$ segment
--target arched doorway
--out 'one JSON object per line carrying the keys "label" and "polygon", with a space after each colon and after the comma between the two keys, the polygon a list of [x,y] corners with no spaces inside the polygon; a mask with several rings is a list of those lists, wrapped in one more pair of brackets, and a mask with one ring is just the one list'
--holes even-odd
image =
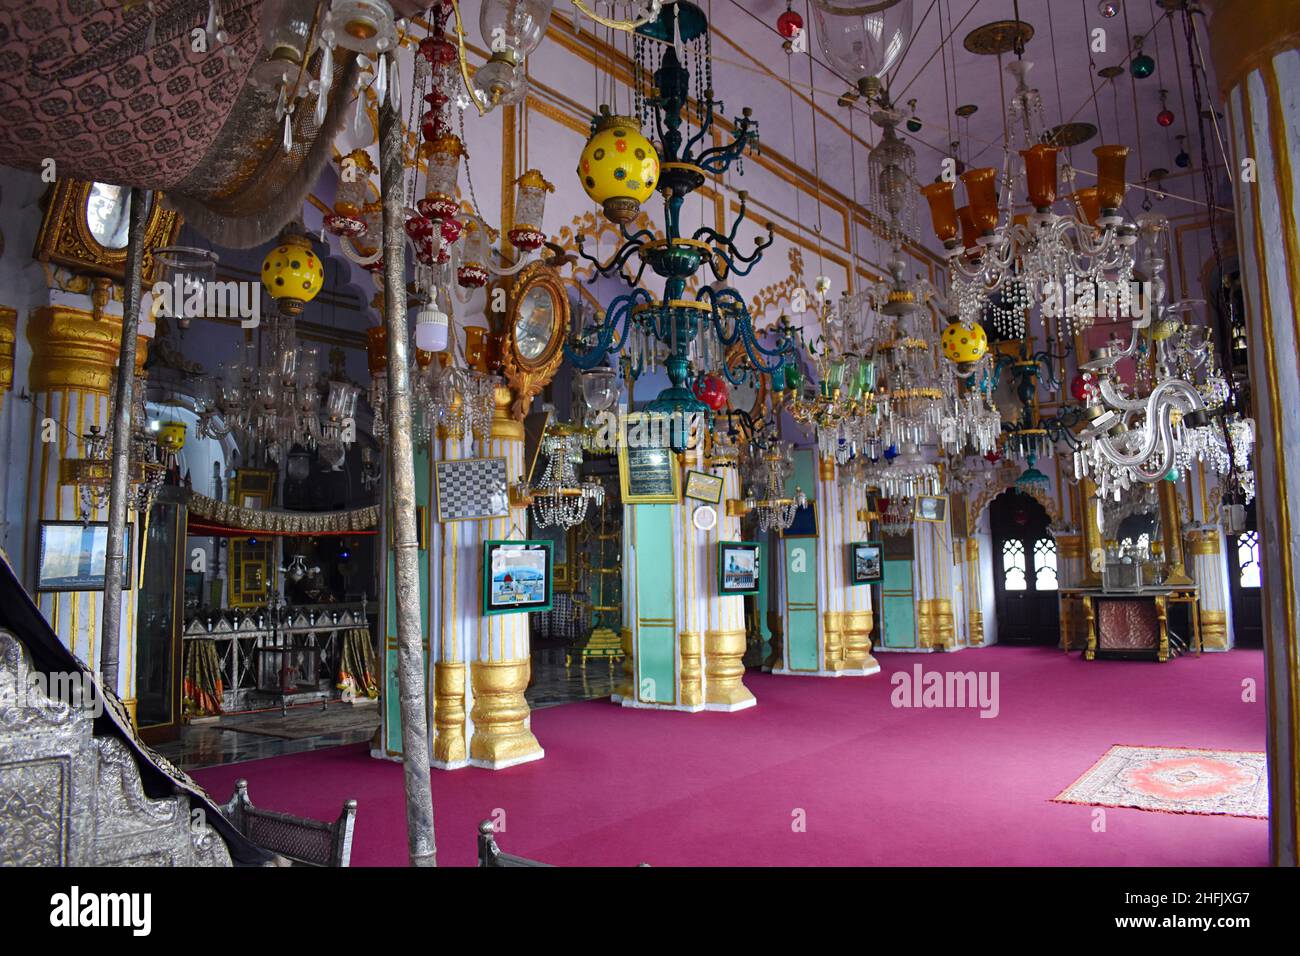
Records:
{"label": "arched doorway", "polygon": [[1050,517],[1040,502],[1031,496],[1009,488],[990,504],[990,529],[993,541],[995,600],[999,643],[1019,645],[1055,645],[1059,638],[1059,611],[1056,543],[1050,530]]}

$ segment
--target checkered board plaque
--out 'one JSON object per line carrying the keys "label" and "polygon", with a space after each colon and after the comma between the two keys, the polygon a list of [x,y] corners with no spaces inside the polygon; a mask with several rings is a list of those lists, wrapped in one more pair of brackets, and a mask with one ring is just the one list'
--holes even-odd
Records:
{"label": "checkered board plaque", "polygon": [[507,486],[507,463],[505,458],[482,458],[474,459],[440,461],[436,463],[436,487],[438,520],[442,522],[503,517],[509,515],[509,502]]}

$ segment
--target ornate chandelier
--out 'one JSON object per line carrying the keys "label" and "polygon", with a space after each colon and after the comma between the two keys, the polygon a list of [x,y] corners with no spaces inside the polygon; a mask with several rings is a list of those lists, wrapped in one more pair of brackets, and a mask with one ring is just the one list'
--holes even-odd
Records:
{"label": "ornate chandelier", "polygon": [[766,444],[751,442],[747,447],[747,453],[742,472],[748,490],[743,503],[746,511],[755,515],[761,532],[772,530],[784,531],[791,526],[798,510],[807,505],[807,495],[797,485],[793,496],[785,492],[787,482],[793,473],[793,446],[789,442],[777,440]]}
{"label": "ornate chandelier", "polygon": [[567,529],[583,523],[593,500],[598,508],[604,501],[604,485],[598,481],[580,481],[577,472],[583,460],[580,436],[571,426],[560,425],[549,430],[543,439],[541,449],[548,457],[547,465],[540,479],[529,488],[532,515],[537,527],[544,528],[555,526]]}
{"label": "ornate chandelier", "polygon": [[[776,374],[793,354],[793,342],[780,335],[771,347],[762,343],[741,294],[723,282],[749,273],[773,239],[771,232],[747,255],[736,246],[735,237],[746,214],[746,192],[739,192],[739,213],[726,234],[705,225],[683,237],[679,218],[685,199],[703,185],[707,175],[725,173],[749,149],[757,148],[758,131],[747,107],[735,118],[732,142],[706,148],[721,101],[713,99],[709,26],[703,10],[685,0],[678,0],[635,31],[636,88],[640,117],[613,116],[606,108],[596,120],[578,171],[587,192],[623,230],[624,244],[604,262],[588,254],[579,235],[579,255],[594,265],[597,276],[619,276],[634,288],[648,267],[666,281],[660,299],[639,288],[613,299],[602,316],[578,332],[576,344],[565,348],[569,358],[581,371],[604,365],[610,353],[624,353],[623,376],[633,379],[662,361],[671,383],[647,408],[652,413],[696,417],[709,410],[692,388],[707,374],[722,374],[734,385],[761,373]],[[626,226],[657,187],[666,199],[665,238],[657,240],[649,229],[629,231]],[[683,131],[692,77],[679,58],[679,50],[697,60],[695,86],[703,115],[697,129],[687,138]],[[715,281],[690,298],[686,287],[707,262]],[[638,132],[639,119],[652,120],[660,141],[659,151]],[[727,350],[739,343],[745,360],[730,365],[724,360]],[[674,429],[673,450],[682,450],[688,429]]]}

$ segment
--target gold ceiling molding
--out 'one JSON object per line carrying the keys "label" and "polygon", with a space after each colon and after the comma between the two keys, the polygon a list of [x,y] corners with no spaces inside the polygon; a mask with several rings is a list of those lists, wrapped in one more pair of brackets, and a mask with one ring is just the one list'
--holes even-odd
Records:
{"label": "gold ceiling molding", "polygon": [[1209,32],[1210,55],[1220,91],[1224,95],[1241,83],[1248,74],[1270,62],[1279,53],[1300,47],[1300,20],[1294,0],[1208,0],[1213,12]]}
{"label": "gold ceiling molding", "polygon": [[[44,306],[31,311],[25,331],[33,352],[29,368],[29,388],[35,393],[64,389],[88,391],[108,395],[117,362],[122,324],[121,316],[102,314],[97,318],[93,312],[64,306]],[[148,339],[139,336],[137,347],[137,372],[141,371],[147,356]]]}

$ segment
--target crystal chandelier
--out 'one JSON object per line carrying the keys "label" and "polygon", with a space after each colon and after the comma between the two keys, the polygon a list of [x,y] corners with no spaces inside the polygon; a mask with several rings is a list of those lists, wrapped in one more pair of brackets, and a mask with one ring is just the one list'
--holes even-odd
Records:
{"label": "crystal chandelier", "polygon": [[[735,164],[743,171],[743,152],[757,148],[758,131],[747,107],[734,120],[732,141],[709,147],[719,101],[713,98],[709,23],[697,5],[678,0],[635,31],[635,88],[639,117],[612,116],[607,109],[597,119],[577,171],[588,194],[623,231],[624,243],[604,262],[588,254],[579,235],[579,254],[603,277],[622,277],[634,290],[615,298],[600,317],[577,333],[575,342],[566,345],[566,354],[580,371],[605,365],[610,353],[624,354],[623,376],[633,379],[662,362],[671,383],[648,406],[648,412],[696,419],[710,410],[692,388],[708,375],[723,375],[734,386],[759,373],[778,373],[793,354],[793,343],[782,336],[769,346],[762,342],[740,293],[724,284],[727,279],[747,275],[773,240],[771,229],[750,254],[739,249],[734,238],[746,215],[747,195],[740,191],[738,216],[726,234],[704,225],[688,237],[681,234],[680,214],[687,197],[704,185],[706,176],[723,174]],[[656,188],[666,197],[665,239],[656,239],[650,229],[631,231],[626,227]],[[692,78],[678,54],[697,61],[695,85],[701,113],[697,129],[688,137],[683,132]],[[665,281],[663,296],[658,299],[637,285],[648,267]],[[688,297],[687,284],[707,264],[715,279],[693,298]],[[652,121],[661,141],[657,149],[637,131],[642,119]],[[737,345],[744,349],[741,363],[725,362],[726,351]],[[686,429],[674,430],[674,450],[681,451]]]}
{"label": "crystal chandelier", "polygon": [[746,448],[747,453],[742,474],[746,480],[748,490],[744,503],[745,512],[755,514],[760,532],[773,530],[784,531],[791,526],[798,510],[808,504],[806,494],[797,485],[793,496],[785,492],[786,483],[793,473],[793,446],[788,442],[778,440],[762,445],[752,441]]}
{"label": "crystal chandelier", "polygon": [[[1211,358],[1207,335],[1182,319],[1189,303],[1167,304],[1164,300],[1163,261],[1155,253],[1157,241],[1168,225],[1162,216],[1147,214],[1139,219],[1145,247],[1142,272],[1151,291],[1145,318],[1134,321],[1128,346],[1113,339],[1080,368],[1094,378],[1086,392],[1087,427],[1080,433],[1081,444],[1074,456],[1076,478],[1089,477],[1097,483],[1099,496],[1117,499],[1133,485],[1177,478],[1180,470],[1200,461],[1221,474],[1233,474],[1244,493],[1253,497],[1254,481],[1247,465],[1254,441],[1254,423],[1226,405],[1227,386]],[[1146,362],[1136,363],[1152,370],[1131,385],[1119,381],[1117,367],[1121,361],[1145,354],[1146,334],[1154,341],[1155,354]]]}
{"label": "crystal chandelier", "polygon": [[884,534],[897,537],[908,534],[912,527],[914,519],[914,498],[898,495],[879,499],[881,529]]}
{"label": "crystal chandelier", "polygon": [[[146,379],[137,375],[133,395],[128,473],[127,508],[146,515],[166,477],[169,462],[175,459],[149,428],[145,409]],[[60,483],[78,488],[79,514],[83,521],[90,521],[93,513],[108,507],[111,482],[111,438],[96,425],[91,425],[81,439],[82,457],[64,459],[60,465]],[[110,408],[109,421],[115,417]]]}
{"label": "crystal chandelier", "polygon": [[559,425],[549,430],[543,439],[541,449],[548,457],[547,465],[540,479],[529,488],[533,520],[539,528],[556,527],[567,529],[583,523],[593,500],[598,508],[604,502],[604,485],[598,481],[580,481],[577,472],[583,460],[580,436],[571,426]]}

